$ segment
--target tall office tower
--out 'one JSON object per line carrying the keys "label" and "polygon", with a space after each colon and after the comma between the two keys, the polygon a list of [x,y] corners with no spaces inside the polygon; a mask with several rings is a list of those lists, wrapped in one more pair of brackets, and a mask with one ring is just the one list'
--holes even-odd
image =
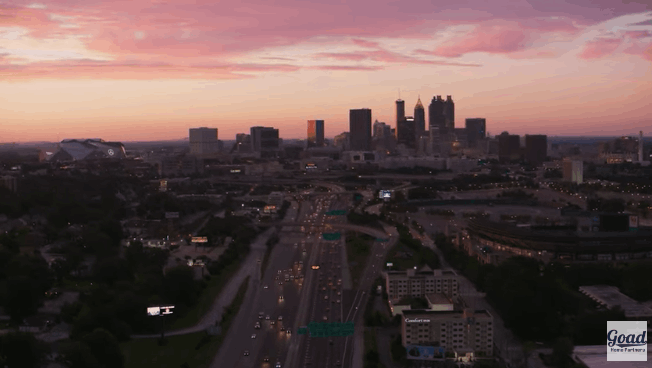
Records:
{"label": "tall office tower", "polygon": [[416,148],[416,142],[415,119],[409,116],[398,122],[397,127],[397,140],[398,144],[403,144],[409,148]]}
{"label": "tall office tower", "polygon": [[384,138],[385,128],[386,124],[384,122],[380,122],[376,119],[373,125],[373,139],[380,139]]}
{"label": "tall office tower", "polygon": [[324,147],[324,120],[308,120],[307,133],[307,137],[308,147]]}
{"label": "tall office tower", "polygon": [[444,102],[441,98],[441,96],[434,96],[429,106],[429,129],[431,130],[435,127],[439,129],[439,133],[443,134],[445,129],[444,110]]}
{"label": "tall office tower", "polygon": [[189,129],[189,137],[190,153],[194,155],[201,155],[219,152],[218,137],[218,128],[212,128],[202,127],[200,128],[193,128]]}
{"label": "tall office tower", "polygon": [[251,142],[254,152],[260,152],[264,154],[269,154],[278,152],[280,146],[279,137],[279,130],[271,127],[262,127],[259,126],[255,127],[251,127],[250,130]]}
{"label": "tall office tower", "polygon": [[445,127],[447,128],[448,132],[452,132],[455,127],[455,108],[453,100],[452,101],[452,96],[448,95],[446,100],[445,102],[444,111]]}
{"label": "tall office tower", "polygon": [[363,109],[350,109],[350,135],[349,139],[350,143],[350,150],[355,151],[369,151],[371,148],[371,138],[372,122],[371,109]]}
{"label": "tall office tower", "polygon": [[396,122],[397,124],[405,118],[405,102],[399,98],[396,102]]}
{"label": "tall office tower", "polygon": [[467,133],[467,137],[470,147],[477,147],[479,141],[486,138],[486,118],[469,118],[465,120],[465,128]]}
{"label": "tall office tower", "polygon": [[643,132],[639,130],[638,152],[638,161],[639,163],[643,163],[644,159],[644,149],[643,136]]}
{"label": "tall office tower", "polygon": [[520,156],[520,137],[517,135],[511,135],[507,132],[504,132],[498,136],[498,151],[499,161],[503,163],[507,163],[513,161],[519,160]]}
{"label": "tall office tower", "polygon": [[567,160],[569,159],[563,161],[563,180],[577,184],[583,184],[583,161],[579,160]]}
{"label": "tall office tower", "polygon": [[547,159],[547,148],[548,144],[546,135],[525,135],[525,159],[530,165],[535,166],[541,166]]}
{"label": "tall office tower", "polygon": [[418,137],[422,136],[425,131],[425,110],[419,96],[418,100],[414,109],[414,113],[415,129],[417,136]]}

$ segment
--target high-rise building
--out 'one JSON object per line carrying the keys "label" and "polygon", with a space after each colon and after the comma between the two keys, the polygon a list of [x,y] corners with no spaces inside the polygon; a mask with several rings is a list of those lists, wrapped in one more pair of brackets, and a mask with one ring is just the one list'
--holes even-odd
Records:
{"label": "high-rise building", "polygon": [[402,120],[397,123],[397,144],[403,144],[409,148],[416,148],[416,133],[415,120],[413,117],[407,116]]}
{"label": "high-rise building", "polygon": [[396,101],[396,122],[397,124],[405,118],[405,103],[403,100],[399,99],[397,100]]}
{"label": "high-rise building", "polygon": [[465,127],[467,134],[467,138],[470,147],[477,147],[478,141],[482,140],[486,138],[486,118],[469,118],[465,120]]}
{"label": "high-rise building", "polygon": [[563,160],[563,180],[577,184],[583,184],[583,161],[577,160]]}
{"label": "high-rise building", "polygon": [[197,155],[211,154],[219,151],[218,134],[218,128],[212,128],[202,127],[200,128],[193,128],[189,129],[189,134],[190,154]]}
{"label": "high-rise building", "polygon": [[251,127],[250,130],[251,141],[252,147],[254,152],[260,152],[264,154],[273,154],[277,153],[280,147],[279,134],[279,130],[271,127],[264,127],[258,126],[256,127]]}
{"label": "high-rise building", "polygon": [[418,100],[415,106],[414,111],[415,130],[418,137],[424,134],[425,130],[425,110],[419,96]]}
{"label": "high-rise building", "polygon": [[448,95],[446,100],[445,103],[444,112],[445,118],[445,125],[447,129],[450,133],[453,129],[455,129],[455,108],[454,103],[452,99],[452,96]]}
{"label": "high-rise building", "polygon": [[308,120],[307,137],[308,147],[324,147],[324,120]]}
{"label": "high-rise building", "polygon": [[507,132],[503,132],[502,134],[498,136],[498,154],[500,162],[509,162],[519,160],[521,151],[520,146],[520,137],[517,135],[511,135]]}
{"label": "high-rise building", "polygon": [[451,96],[447,96],[447,100],[443,100],[441,96],[440,95],[433,97],[433,98],[429,107],[429,127],[439,127],[440,133],[444,135],[453,131],[455,125],[454,120],[455,111],[454,103]]}
{"label": "high-rise building", "polygon": [[350,144],[350,132],[344,132],[340,134],[335,136],[333,140],[333,145],[336,147],[342,148],[344,150],[349,150]]}
{"label": "high-rise building", "polygon": [[530,165],[535,166],[541,166],[547,159],[547,150],[548,144],[546,135],[525,135],[525,159]]}
{"label": "high-rise building", "polygon": [[380,122],[376,120],[373,125],[373,136],[372,134],[373,139],[380,139],[384,138],[385,128],[386,124],[384,122]]}
{"label": "high-rise building", "polygon": [[350,150],[355,151],[369,151],[371,148],[371,138],[372,122],[371,109],[351,109],[350,112],[350,137],[349,135]]}

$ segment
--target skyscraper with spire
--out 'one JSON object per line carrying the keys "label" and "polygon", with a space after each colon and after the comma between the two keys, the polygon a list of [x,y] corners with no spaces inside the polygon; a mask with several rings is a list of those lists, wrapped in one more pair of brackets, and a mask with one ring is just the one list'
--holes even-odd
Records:
{"label": "skyscraper with spire", "polygon": [[415,128],[417,137],[420,137],[425,131],[425,110],[419,96],[418,100],[414,109],[414,114]]}

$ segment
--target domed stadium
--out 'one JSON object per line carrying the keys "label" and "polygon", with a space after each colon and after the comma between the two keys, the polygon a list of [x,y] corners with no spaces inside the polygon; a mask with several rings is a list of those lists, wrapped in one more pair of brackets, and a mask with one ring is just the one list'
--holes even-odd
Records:
{"label": "domed stadium", "polygon": [[126,155],[125,149],[123,144],[119,142],[107,142],[101,139],[87,139],[83,140],[73,139],[66,139],[59,143],[57,151],[49,157],[49,161],[58,161],[63,162],[89,160],[102,159],[124,159]]}

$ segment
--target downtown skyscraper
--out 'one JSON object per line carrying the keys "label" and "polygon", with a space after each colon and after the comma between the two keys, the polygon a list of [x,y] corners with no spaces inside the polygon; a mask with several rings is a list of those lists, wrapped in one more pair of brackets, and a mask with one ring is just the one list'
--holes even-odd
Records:
{"label": "downtown skyscraper", "polygon": [[350,150],[355,151],[367,151],[371,150],[372,122],[371,109],[365,109],[351,109],[350,112],[350,137],[349,135]]}
{"label": "downtown skyscraper", "polygon": [[417,138],[424,134],[425,130],[425,110],[423,105],[419,97],[414,109],[414,115],[415,129]]}
{"label": "downtown skyscraper", "polygon": [[434,96],[429,107],[429,125],[430,129],[436,128],[442,134],[452,133],[454,128],[455,112],[454,103],[450,94],[445,101],[440,95],[437,96]]}
{"label": "downtown skyscraper", "polygon": [[307,143],[308,147],[324,147],[324,120],[308,120],[307,125]]}

